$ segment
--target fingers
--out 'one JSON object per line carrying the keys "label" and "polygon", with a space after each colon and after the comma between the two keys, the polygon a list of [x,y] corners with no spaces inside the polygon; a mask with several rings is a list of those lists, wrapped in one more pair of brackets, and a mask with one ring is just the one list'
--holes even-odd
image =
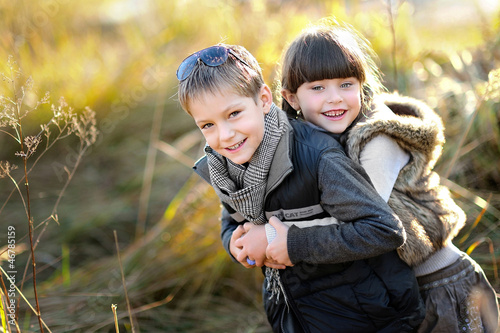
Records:
{"label": "fingers", "polygon": [[244,232],[247,232],[252,228],[253,224],[254,223],[248,222],[244,223],[243,226]]}
{"label": "fingers", "polygon": [[238,254],[236,258],[238,262],[247,268],[252,268],[256,267],[256,263],[255,260],[250,259],[247,253],[243,248]]}
{"label": "fingers", "polygon": [[276,216],[272,216],[269,220],[269,224],[270,224],[276,229],[284,225]]}
{"label": "fingers", "polygon": [[242,227],[238,226],[233,232],[233,233],[230,240],[229,249],[231,255],[239,261],[241,261],[237,259],[240,254],[241,250],[242,252],[242,247],[239,243],[239,241],[244,233],[244,229]]}
{"label": "fingers", "polygon": [[285,269],[286,267],[285,265],[281,264],[278,263],[271,259],[267,259],[264,263],[264,265],[271,268],[280,269]]}
{"label": "fingers", "polygon": [[279,269],[284,269],[287,267],[284,265],[278,264],[274,264],[266,263],[265,266],[270,268]]}
{"label": "fingers", "polygon": [[248,264],[246,260],[248,257],[247,252],[243,249],[241,250],[240,250],[236,258],[238,262],[239,262],[244,265],[244,266]]}
{"label": "fingers", "polygon": [[233,232],[232,237],[235,238],[239,238],[246,232],[244,228],[242,227],[244,226],[239,225]]}
{"label": "fingers", "polygon": [[275,262],[275,261],[272,256],[271,249],[270,251],[269,245],[266,249],[266,263],[267,261],[271,262]]}
{"label": "fingers", "polygon": [[266,265],[267,267],[267,262],[270,262],[274,264],[278,264],[286,266],[294,266],[294,265],[291,261],[288,255],[288,252],[284,253],[284,251],[277,249],[279,248],[274,248],[271,244],[266,250]]}
{"label": "fingers", "polygon": [[232,237],[231,239],[235,246],[238,247],[242,247],[241,242],[241,238],[245,233],[243,226],[239,225],[233,232]]}

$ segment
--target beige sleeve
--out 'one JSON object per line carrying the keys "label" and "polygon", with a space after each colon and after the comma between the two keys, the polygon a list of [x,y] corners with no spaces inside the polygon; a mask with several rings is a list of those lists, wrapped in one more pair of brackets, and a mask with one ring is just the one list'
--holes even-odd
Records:
{"label": "beige sleeve", "polygon": [[386,135],[378,135],[365,145],[360,155],[360,163],[369,176],[375,188],[382,198],[387,202],[389,198],[400,171],[409,161],[410,157],[409,153],[402,149],[396,142]]}

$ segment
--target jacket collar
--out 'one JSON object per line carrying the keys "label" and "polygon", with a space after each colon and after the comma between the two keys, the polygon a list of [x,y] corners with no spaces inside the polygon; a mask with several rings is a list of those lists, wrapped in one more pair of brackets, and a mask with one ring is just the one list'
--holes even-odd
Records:
{"label": "jacket collar", "polygon": [[291,150],[293,139],[294,131],[284,111],[278,109],[279,121],[281,122],[285,122],[288,129],[282,136],[279,142],[272,161],[270,170],[268,175],[268,179],[266,189],[266,194],[274,188],[293,170],[293,166],[291,158],[292,148]]}

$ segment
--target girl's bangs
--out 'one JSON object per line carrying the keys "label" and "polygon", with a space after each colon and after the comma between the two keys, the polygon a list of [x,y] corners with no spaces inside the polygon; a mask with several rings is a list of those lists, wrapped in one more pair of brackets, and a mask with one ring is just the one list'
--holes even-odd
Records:
{"label": "girl's bangs", "polygon": [[298,64],[307,82],[329,79],[355,77],[361,81],[362,81],[361,67],[356,58],[352,56],[348,58],[348,55],[352,55],[351,50],[343,50],[337,45],[331,42],[326,42],[324,43],[313,43],[312,47],[308,47],[304,49],[304,54],[300,58],[303,60],[301,64]]}

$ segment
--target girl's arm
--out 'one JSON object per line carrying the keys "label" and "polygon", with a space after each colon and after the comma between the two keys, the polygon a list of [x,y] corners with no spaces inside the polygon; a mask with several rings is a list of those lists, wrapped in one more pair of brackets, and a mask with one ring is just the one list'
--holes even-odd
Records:
{"label": "girl's arm", "polygon": [[393,140],[389,137],[385,135],[378,135],[366,144],[360,154],[360,164],[368,175],[379,195],[387,202],[393,189],[395,183],[401,170],[409,161],[410,155],[404,150]]}
{"label": "girl's arm", "polygon": [[[387,202],[400,171],[408,162],[410,157],[408,153],[404,150],[393,140],[385,135],[379,135],[366,144],[360,155],[360,162],[363,168],[369,176],[378,194]],[[274,256],[279,262],[288,262],[289,258],[285,258],[284,254],[288,252],[283,248],[278,248],[279,244],[275,244],[274,251],[272,246],[268,251],[268,256]],[[332,217],[310,221],[315,225],[338,224],[337,218]],[[270,244],[276,235],[276,229],[270,224],[266,224],[268,239]],[[283,226],[280,230],[282,239],[286,237],[287,227]],[[301,220],[293,223],[283,222],[288,226],[294,224],[299,227],[303,224]]]}
{"label": "girl's arm", "polygon": [[288,229],[287,248],[292,263],[306,262],[311,263],[336,263],[368,258],[388,252],[397,248],[402,245],[405,239],[405,234],[401,222],[369,182],[369,178],[362,168],[344,155],[334,151],[330,151],[324,154],[318,170],[322,204],[323,208],[332,216],[346,223],[324,226],[316,226],[302,229],[292,226]]}

